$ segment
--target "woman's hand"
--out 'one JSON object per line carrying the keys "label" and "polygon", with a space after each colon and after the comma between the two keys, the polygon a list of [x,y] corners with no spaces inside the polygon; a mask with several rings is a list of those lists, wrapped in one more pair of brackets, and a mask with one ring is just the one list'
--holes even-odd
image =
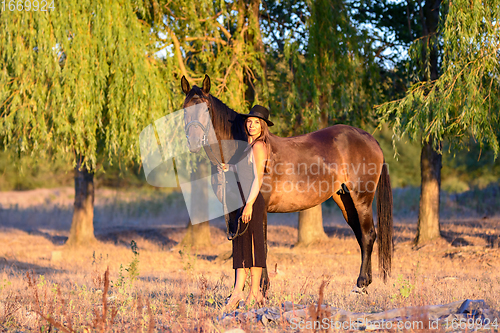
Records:
{"label": "woman's hand", "polygon": [[221,163],[221,165],[217,165],[218,171],[219,173],[226,172],[229,170],[229,164]]}
{"label": "woman's hand", "polygon": [[246,204],[243,210],[242,215],[242,221],[243,223],[247,223],[251,220],[252,216],[253,209],[253,205],[247,204]]}
{"label": "woman's hand", "polygon": [[230,171],[236,172],[236,165],[221,163],[222,164],[217,166],[219,173]]}

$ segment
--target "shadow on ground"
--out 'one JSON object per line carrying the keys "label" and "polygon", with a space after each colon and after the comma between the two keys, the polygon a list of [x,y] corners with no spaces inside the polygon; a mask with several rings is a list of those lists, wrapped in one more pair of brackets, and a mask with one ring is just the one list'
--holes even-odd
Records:
{"label": "shadow on ground", "polygon": [[66,273],[66,270],[57,269],[52,267],[42,266],[34,264],[22,262],[17,260],[9,260],[3,257],[0,257],[0,270],[12,275],[16,275],[20,274],[24,275],[28,272],[32,272],[36,275],[46,275]]}
{"label": "shadow on ground", "polygon": [[49,233],[41,230],[35,229],[31,229],[33,230],[27,230],[26,232],[31,235],[35,235],[44,237],[55,245],[64,245],[66,242],[68,238],[67,236],[56,235],[52,235]]}
{"label": "shadow on ground", "polygon": [[179,242],[174,239],[174,235],[176,235],[180,232],[184,232],[184,228],[146,228],[144,229],[120,228],[102,230],[96,233],[96,237],[99,241],[112,243],[116,245],[122,245],[126,247],[129,247],[132,240],[136,240],[139,238],[145,239],[158,246],[163,250],[169,250],[179,243]]}

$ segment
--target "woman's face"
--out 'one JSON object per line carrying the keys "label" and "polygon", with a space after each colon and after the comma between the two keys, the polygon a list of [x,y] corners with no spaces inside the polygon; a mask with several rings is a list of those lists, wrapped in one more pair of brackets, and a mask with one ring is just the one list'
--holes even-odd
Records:
{"label": "woman's face", "polygon": [[246,121],[247,130],[251,137],[256,138],[261,134],[261,126],[260,119],[256,117],[248,117]]}

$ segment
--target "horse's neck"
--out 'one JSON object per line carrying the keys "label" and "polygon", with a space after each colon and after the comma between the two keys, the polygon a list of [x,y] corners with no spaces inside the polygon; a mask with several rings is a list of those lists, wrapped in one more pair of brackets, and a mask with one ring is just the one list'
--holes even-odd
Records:
{"label": "horse's neck", "polygon": [[269,133],[269,138],[268,136],[269,144],[272,151],[273,149],[273,147],[280,145],[281,142],[283,138],[271,133]]}
{"label": "horse's neck", "polygon": [[212,111],[219,113],[224,121],[220,122],[216,121],[212,121],[213,126],[218,140],[235,140],[234,134],[232,130],[232,125],[234,125],[233,121],[236,121],[236,116],[237,118],[238,113],[232,109],[226,106],[223,102],[219,101],[221,105],[220,107]]}

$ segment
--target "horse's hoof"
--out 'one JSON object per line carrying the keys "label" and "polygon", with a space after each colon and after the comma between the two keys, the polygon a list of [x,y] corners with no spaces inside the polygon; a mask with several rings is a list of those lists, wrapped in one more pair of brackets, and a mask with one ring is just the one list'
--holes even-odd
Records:
{"label": "horse's hoof", "polygon": [[356,286],[352,289],[351,294],[367,295],[368,293],[366,288],[365,287],[361,288],[357,286]]}

